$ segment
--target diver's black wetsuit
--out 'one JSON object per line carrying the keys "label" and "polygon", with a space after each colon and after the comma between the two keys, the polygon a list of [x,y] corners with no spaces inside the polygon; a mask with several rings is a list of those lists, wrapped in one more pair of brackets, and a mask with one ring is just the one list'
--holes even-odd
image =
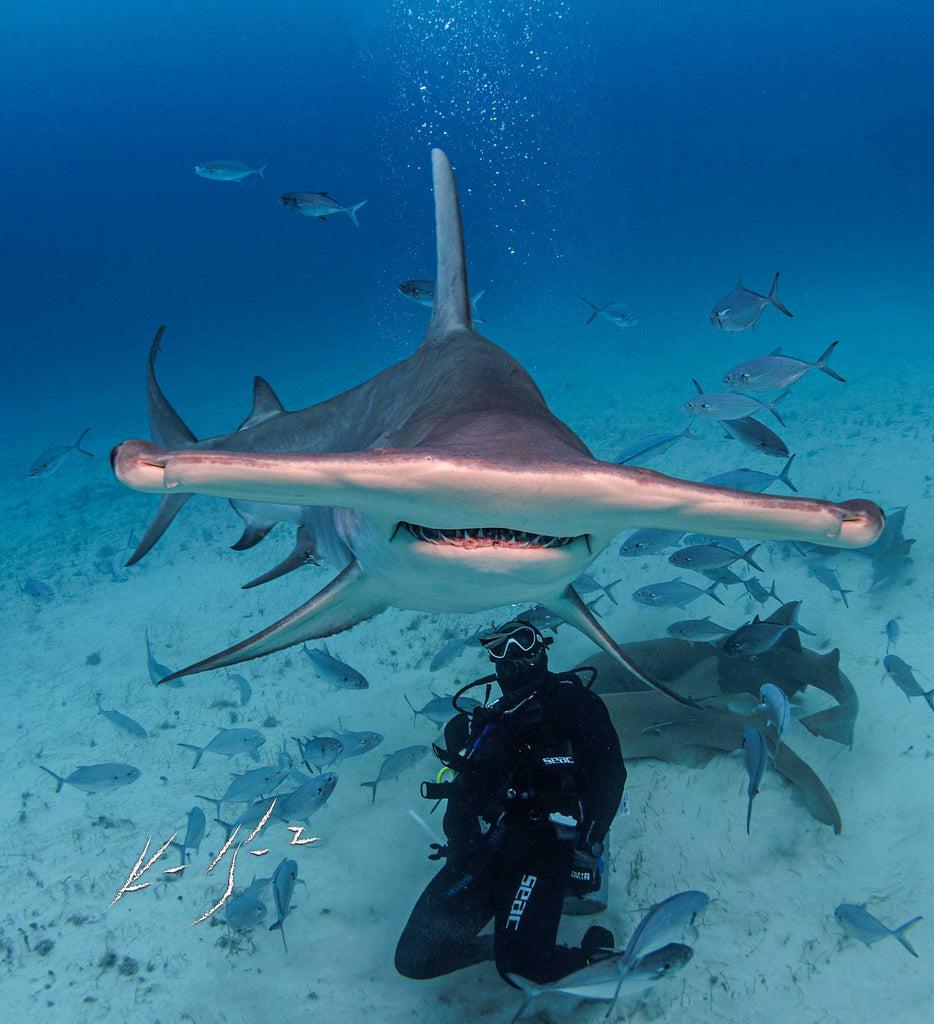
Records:
{"label": "diver's black wetsuit", "polygon": [[[443,827],[448,840],[447,862],[420,896],[398,943],[394,964],[401,974],[414,978],[430,978],[493,958],[501,975],[514,973],[539,983],[548,983],[586,965],[584,950],[554,944],[578,839],[601,844],[620,803],[626,774],[617,736],[603,701],[579,683],[548,674],[542,687],[511,692],[488,708],[474,713],[473,725],[463,713],[451,720],[444,731],[448,754],[466,749],[466,757],[452,759],[458,774],[445,793],[449,801]],[[577,830],[548,819],[553,814],[582,823]],[[495,919],[494,936],[478,936],[491,917]],[[484,835],[480,818],[491,824]]]}

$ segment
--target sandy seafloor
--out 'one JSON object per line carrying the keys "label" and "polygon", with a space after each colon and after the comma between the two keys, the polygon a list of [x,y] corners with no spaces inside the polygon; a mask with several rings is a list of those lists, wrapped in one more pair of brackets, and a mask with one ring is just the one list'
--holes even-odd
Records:
{"label": "sandy seafloor", "polygon": [[[437,737],[431,722],[413,719],[402,694],[417,704],[487,671],[476,650],[433,675],[427,663],[445,640],[507,615],[435,616],[393,610],[330,641],[330,648],[369,677],[368,692],[329,691],[297,648],[241,667],[254,692],[243,709],[222,672],[190,678],[182,689],[154,688],[147,675],[143,630],[149,627],[157,659],[174,668],[220,649],[291,610],[330,578],[331,570],[312,567],[252,592],[238,586],[278,561],[292,544],[285,526],[244,555],[229,551],[241,524],[223,501],[195,498],[126,583],[113,583],[106,562],[148,520],[156,499],[123,490],[111,477],[105,452],[144,427],[143,365],[149,325],[138,338],[138,373],[114,386],[138,389],[138,418],[130,425],[118,412],[83,410],[47,436],[39,421],[2,451],[2,608],[3,758],[0,933],[4,1018],[84,1022],[411,1021],[508,1021],[519,1000],[489,964],[426,983],[403,979],[393,971],[392,953],[410,908],[433,872],[426,840],[406,812],[427,813],[417,783],[435,773],[427,761],[380,789],[374,806],[360,783],[375,777],[384,753]],[[800,455],[791,474],[803,495],[874,498],[887,509],[908,505],[906,535],[917,538],[908,583],[869,593],[870,563],[858,554],[842,554],[831,563],[851,592],[849,609],[807,574],[804,560],[775,543],[761,548],[766,574],[786,601],[798,597],[816,650],[841,649],[841,667],[858,689],[861,704],[853,751],[814,737],[794,722],[786,741],[815,767],[840,806],[845,828],[839,837],[810,817],[778,776],[769,772],[754,807],[752,835],[745,834],[746,778],[741,758],[717,758],[702,770],[642,762],[629,766],[630,815],[616,820],[610,839],[610,907],[602,919],[623,943],[649,904],[688,887],[713,896],[690,964],[641,1007],[616,1011],[635,1020],[788,1022],[929,1021],[931,1003],[934,714],[881,678],[885,620],[900,621],[899,653],[931,688],[931,373],[899,360],[897,351],[858,334],[861,310],[850,307],[851,328],[833,361],[846,386],[813,372],[786,399],[787,443]],[[200,874],[224,838],[214,824],[185,877],[134,893],[107,909],[150,834],[155,845],[183,826],[195,793],[221,793],[231,773],[256,766],[249,758],[206,755],[196,770],[178,742],[202,744],[231,723],[263,729],[269,761],[288,737],[334,730],[340,718],[345,729],[378,729],[386,738],[382,748],[344,763],[330,804],[311,820],[319,845],[289,852],[284,824],[270,825],[261,839],[271,852],[258,864],[241,851],[237,886],[294,852],[302,879],[286,929],[290,951],[263,925],[231,951],[219,920],[188,926],[220,896],[227,862],[209,879]],[[575,327],[570,361],[553,325],[539,325],[553,355],[530,366],[555,410],[605,459],[638,436],[684,423],[679,409],[697,372],[712,382],[734,363],[785,342],[794,354],[814,358],[836,334],[766,311],[759,333],[727,338],[700,326],[706,349],[667,364],[648,342],[665,331],[648,318],[625,334],[598,322],[599,336]],[[677,575],[662,557],[620,560],[613,544],[594,565],[604,583],[621,578],[618,607],[601,606],[614,637],[635,640],[662,635],[668,621],[703,614],[732,627],[753,614],[745,599],[722,608],[703,598],[683,612],[644,609],[627,598],[639,585]],[[774,471],[782,465],[729,444],[707,423],[701,443],[683,442],[651,467],[696,478],[744,464]],[[910,935],[918,961],[891,938],[870,949],[841,935],[832,910],[843,901],[862,902],[891,928],[924,914]],[[91,797],[67,785],[59,795],[40,762],[61,773],[105,760],[133,763],[143,776],[128,788]],[[37,452],[90,424],[93,461],[74,454],[55,475],[31,480],[25,472]],[[245,412],[252,367],[243,367],[243,392],[223,405],[205,380],[197,419],[219,433],[233,428]],[[536,1003],[529,1019],[580,1021],[602,1019],[605,1007],[556,996]],[[534,324],[498,321],[491,301],[485,333],[518,353]],[[561,627],[551,665],[569,667],[592,653],[586,641]],[[97,714],[96,697],[147,727],[149,739],[134,739]],[[43,607],[18,592],[15,576],[50,582],[57,598]],[[160,379],[171,398],[184,371],[184,352],[168,350]],[[888,338],[926,322],[920,308],[887,314]],[[560,938],[575,943],[590,920],[566,918]],[[308,373],[308,403],[328,396]],[[398,358],[415,346],[418,332],[398,339]],[[360,377],[348,366],[340,388]]]}

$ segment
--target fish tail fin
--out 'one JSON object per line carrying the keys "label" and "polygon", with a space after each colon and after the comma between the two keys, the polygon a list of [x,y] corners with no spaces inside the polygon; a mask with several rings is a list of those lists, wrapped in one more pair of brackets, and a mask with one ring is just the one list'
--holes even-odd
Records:
{"label": "fish tail fin", "polygon": [[196,752],[196,756],[192,768],[197,767],[201,759],[206,748],[200,747],[194,745],[179,743],[178,745]]}
{"label": "fish tail fin", "polygon": [[826,362],[838,344],[839,340],[833,342],[819,358],[816,363],[816,367],[826,374],[841,382],[846,382],[845,378],[826,366]]}
{"label": "fish tail fin", "polygon": [[375,804],[375,799],[376,791],[378,784],[379,779],[374,781],[361,783],[360,785],[363,787],[372,787],[372,798],[371,803]]}
{"label": "fish tail fin", "polygon": [[749,795],[747,810],[747,819],[746,821],[747,835],[751,835],[751,817],[753,798],[754,800],[755,792]]}
{"label": "fish tail fin", "polygon": [[854,591],[851,589],[847,589],[841,588],[839,592],[845,606],[847,608],[849,607],[846,595]]}
{"label": "fish tail fin", "polygon": [[269,931],[280,930],[284,947],[286,954],[288,950],[284,932],[283,920],[278,920],[268,928]]}
{"label": "fish tail fin", "polygon": [[621,583],[623,579],[619,579],[610,583],[605,587],[603,588],[606,595],[614,605],[618,605],[618,600],[613,595],[611,590]]}
{"label": "fish tail fin", "polygon": [[63,777],[44,766],[40,765],[39,767],[55,778],[57,782],[56,789],[56,793],[60,792],[65,781]]}
{"label": "fish tail fin", "polygon": [[[195,798],[201,799],[207,802],[215,805],[216,811],[216,820],[220,820],[219,817],[221,810],[222,800],[220,799],[212,798],[208,796],[200,794],[195,794]],[[180,844],[172,844],[176,846]]]}
{"label": "fish tail fin", "polygon": [[741,560],[744,561],[759,572],[764,572],[761,566],[756,563],[753,559],[752,556],[757,549],[762,545],[759,542],[741,555]]}
{"label": "fish tail fin", "polygon": [[366,204],[367,200],[364,200],[345,209],[355,226],[359,227],[359,223],[356,216],[356,211]]}
{"label": "fish tail fin", "polygon": [[904,933],[923,918],[920,916],[916,916],[898,928],[892,931],[893,936],[915,957],[919,957],[917,953],[905,937]]}
{"label": "fish tail fin", "polygon": [[779,275],[778,271],[775,275],[771,289],[767,297],[768,301],[783,313],[789,317],[793,317],[793,314],[778,300],[776,292]]}
{"label": "fish tail fin", "polygon": [[791,466],[796,456],[793,453],[789,458],[783,469],[779,475],[779,480],[787,486],[792,492],[797,493],[798,490],[791,481],[788,475]]}
{"label": "fish tail fin", "polygon": [[934,689],[933,689],[922,694],[923,698],[933,712],[934,710]]}
{"label": "fish tail fin", "polygon": [[600,311],[598,307],[588,299],[582,296],[582,301],[585,301],[594,311],[585,324],[590,324],[596,317]]}
{"label": "fish tail fin", "polygon": [[410,708],[413,712],[413,726],[416,722],[418,713],[405,693],[404,698],[406,702]]}
{"label": "fish tail fin", "polygon": [[765,406],[775,417],[783,427],[787,426],[781,416],[775,408],[775,405],[783,399],[790,393],[786,390],[771,402],[766,404]]}
{"label": "fish tail fin", "polygon": [[94,453],[89,452],[80,447],[82,441],[91,428],[87,427],[78,438],[73,447],[77,451],[89,457],[94,457]]}
{"label": "fish tail fin", "polygon": [[261,181],[263,182],[264,186],[268,187],[268,183],[264,175],[267,166],[269,161],[266,161],[256,172]]}
{"label": "fish tail fin", "polygon": [[694,433],[690,430],[694,423],[694,419],[693,417],[688,425],[681,433],[681,437],[692,440],[701,440],[700,435]]}
{"label": "fish tail fin", "polygon": [[506,972],[505,976],[508,981],[523,992],[524,998],[522,1003],[514,1015],[511,1019],[510,1024],[515,1024],[519,1019],[534,999],[544,991],[543,987],[521,976],[511,972]]}
{"label": "fish tail fin", "polygon": [[719,586],[720,581],[716,580],[703,592],[722,605],[724,605],[724,603],[718,595],[714,592],[716,587]]}

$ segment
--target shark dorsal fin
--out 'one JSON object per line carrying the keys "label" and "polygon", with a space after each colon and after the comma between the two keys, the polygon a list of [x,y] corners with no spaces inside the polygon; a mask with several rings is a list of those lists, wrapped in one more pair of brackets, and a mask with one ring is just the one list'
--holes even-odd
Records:
{"label": "shark dorsal fin", "polygon": [[253,403],[251,413],[240,425],[237,429],[242,430],[258,425],[286,411],[280,401],[269,384],[262,377],[254,376]]}
{"label": "shark dorsal fin", "polygon": [[460,329],[472,329],[471,309],[468,292],[464,246],[459,204],[453,172],[447,155],[439,149],[433,149],[432,157],[437,250],[437,264],[434,301],[431,318],[423,344],[436,342],[451,332]]}

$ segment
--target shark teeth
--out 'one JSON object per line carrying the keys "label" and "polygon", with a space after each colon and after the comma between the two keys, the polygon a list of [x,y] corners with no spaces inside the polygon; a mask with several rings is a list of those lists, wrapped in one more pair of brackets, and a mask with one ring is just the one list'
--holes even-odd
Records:
{"label": "shark teeth", "polygon": [[436,529],[402,521],[399,525],[415,538],[426,543],[451,545],[468,548],[502,546],[529,548],[556,548],[572,544],[578,537],[557,537],[503,528]]}

